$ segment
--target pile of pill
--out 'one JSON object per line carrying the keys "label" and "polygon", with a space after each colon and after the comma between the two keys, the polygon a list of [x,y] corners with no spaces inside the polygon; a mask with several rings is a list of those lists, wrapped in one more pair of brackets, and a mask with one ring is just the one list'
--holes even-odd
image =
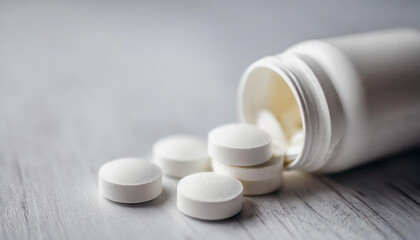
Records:
{"label": "pile of pill", "polygon": [[244,194],[251,195],[257,195],[269,193],[275,191],[281,186],[282,180],[283,154],[279,150],[273,155],[272,139],[269,133],[255,126],[241,123],[225,125],[214,129],[208,134],[208,150],[212,160],[212,164],[214,172],[222,173],[236,178],[243,184],[244,190]]}
{"label": "pile of pill", "polygon": [[158,197],[162,191],[162,174],[170,177],[181,178],[177,187],[177,207],[183,213],[191,217],[206,220],[218,220],[231,217],[241,211],[243,203],[243,195],[259,195],[271,193],[279,189],[282,184],[282,177],[283,165],[297,158],[302,148],[304,140],[304,135],[302,131],[297,131],[288,141],[280,124],[272,113],[266,110],[261,110],[255,125],[240,123],[227,124],[216,128],[209,132],[207,141],[201,137],[190,135],[174,135],[160,139],[153,146],[153,162],[135,158],[126,158],[114,160],[103,165],[99,170],[99,192],[106,198],[113,201],[123,203],[139,203],[149,201]]}

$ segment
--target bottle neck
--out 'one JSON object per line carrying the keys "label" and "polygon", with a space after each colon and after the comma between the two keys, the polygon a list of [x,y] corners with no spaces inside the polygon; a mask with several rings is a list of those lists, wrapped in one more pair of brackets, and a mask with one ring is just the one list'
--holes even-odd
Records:
{"label": "bottle neck", "polygon": [[[255,116],[258,112],[259,108],[270,105],[271,98],[266,97],[264,104],[264,96],[267,96],[267,89],[270,89],[270,84],[273,84],[273,80],[267,80],[275,74],[281,77],[275,79],[286,82],[282,87],[288,87],[292,93],[297,103],[302,121],[302,129],[305,136],[302,148],[296,159],[290,162],[286,166],[287,169],[295,169],[310,172],[319,171],[329,159],[336,145],[332,145],[332,138],[339,132],[332,133],[336,125],[332,123],[328,101],[336,101],[338,97],[331,94],[325,95],[326,89],[335,93],[332,85],[327,76],[319,66],[312,60],[304,56],[300,56],[290,53],[286,53],[261,59],[250,66],[243,75],[239,89],[239,113],[242,121],[255,124]],[[264,71],[272,72],[270,74],[264,72]]]}

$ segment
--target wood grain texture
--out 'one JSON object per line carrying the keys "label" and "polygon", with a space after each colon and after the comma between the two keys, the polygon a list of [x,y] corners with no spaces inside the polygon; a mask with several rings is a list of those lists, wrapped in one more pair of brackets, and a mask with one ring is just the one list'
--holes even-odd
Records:
{"label": "wood grain texture", "polygon": [[140,156],[149,159],[153,141],[168,134],[183,133],[206,135],[208,130],[220,124],[236,121],[235,95],[239,77],[248,64],[262,56],[277,53],[294,43],[307,38],[324,37],[365,30],[399,26],[420,27],[420,2],[387,3],[379,0],[367,3],[361,0],[339,4],[332,0],[321,4],[310,1],[288,2],[154,2],[132,1],[127,2],[89,1],[22,3],[18,1],[0,1],[0,239],[420,239],[420,151],[414,150],[336,175],[312,175],[295,172],[286,172],[284,189],[276,193],[259,197],[246,197],[243,212],[225,221],[205,222],[184,216],[176,208],[176,179],[164,178],[164,194],[149,203],[133,205],[116,204],[102,198],[97,192],[97,171],[102,164],[117,157]]}

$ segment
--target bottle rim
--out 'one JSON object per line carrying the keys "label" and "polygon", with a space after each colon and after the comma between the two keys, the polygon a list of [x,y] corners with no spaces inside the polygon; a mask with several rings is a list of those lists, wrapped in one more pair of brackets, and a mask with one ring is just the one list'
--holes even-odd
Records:
{"label": "bottle rim", "polygon": [[270,56],[259,60],[248,67],[244,73],[241,79],[238,91],[238,105],[239,117],[242,122],[252,123],[248,113],[249,111],[245,103],[246,96],[246,92],[250,79],[250,75],[255,71],[261,69],[265,69],[273,72],[280,76],[286,83],[292,92],[299,107],[300,114],[302,119],[302,126],[305,137],[302,149],[298,154],[296,159],[286,164],[285,168],[289,170],[297,169],[310,172],[319,170],[327,161],[326,157],[328,151],[331,134],[331,130],[330,121],[325,121],[325,119],[330,119],[330,116],[325,116],[325,111],[319,111],[320,107],[325,109],[326,102],[321,101],[318,95],[314,93],[312,84],[317,82],[314,78],[315,75],[308,74],[299,66],[295,66],[296,62],[290,59],[284,59],[280,56]]}

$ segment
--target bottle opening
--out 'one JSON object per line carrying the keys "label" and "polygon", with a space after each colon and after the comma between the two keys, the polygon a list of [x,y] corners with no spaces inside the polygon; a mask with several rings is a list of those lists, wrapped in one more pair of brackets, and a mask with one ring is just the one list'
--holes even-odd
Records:
{"label": "bottle opening", "polygon": [[305,126],[300,102],[297,97],[297,93],[289,78],[281,71],[276,71],[276,69],[269,66],[251,66],[245,73],[242,80],[240,90],[240,105],[242,120],[248,123],[253,124],[267,131],[272,135],[274,146],[280,146],[286,153],[286,161],[290,162],[298,158],[303,147],[305,135]]}

